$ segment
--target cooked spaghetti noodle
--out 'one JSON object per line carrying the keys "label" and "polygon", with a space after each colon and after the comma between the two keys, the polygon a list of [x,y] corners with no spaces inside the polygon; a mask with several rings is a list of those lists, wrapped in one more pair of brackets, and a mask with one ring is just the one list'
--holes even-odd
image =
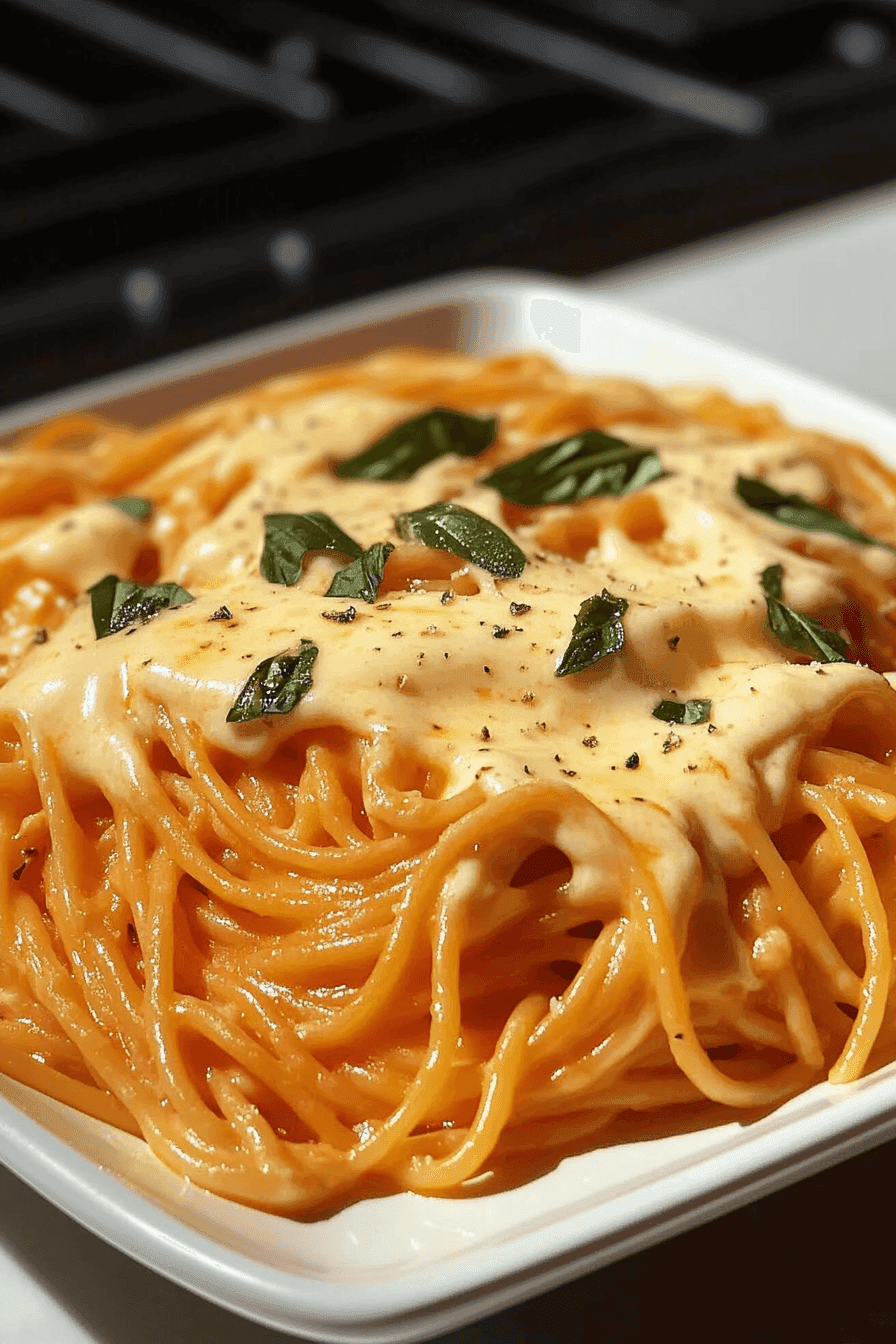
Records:
{"label": "cooked spaghetti noodle", "polygon": [[[896,909],[896,701],[886,675],[896,664],[896,478],[861,448],[788,426],[770,407],[741,407],[716,391],[654,390],[626,380],[568,375],[535,355],[487,359],[399,352],[270,383],[141,433],[77,414],[27,434],[0,462],[0,859],[6,877],[0,913],[0,1070],[144,1140],[164,1163],[211,1192],[291,1215],[379,1187],[443,1194],[524,1154],[595,1143],[616,1116],[714,1103],[739,1115],[777,1104],[824,1077],[844,1083],[896,1054],[892,933]],[[654,448],[661,468],[643,482],[565,502],[515,503],[485,478],[538,449],[595,428],[622,441],[626,463]],[[433,406],[498,420],[495,442],[470,454],[442,453],[400,479],[347,479],[334,469]],[[517,574],[424,541],[399,519],[445,500],[468,510],[522,556]],[[307,547],[290,580],[261,573],[266,518],[328,518],[344,540]],[[328,594],[356,549],[384,544],[372,595]],[[258,669],[289,670],[292,700],[240,716]],[[792,517],[745,502],[737,477],[801,503]],[[139,594],[133,618],[100,627],[100,594]],[[162,583],[166,596],[152,612],[138,604]],[[804,512],[853,527],[805,525]],[[603,612],[574,651],[574,632]]]}

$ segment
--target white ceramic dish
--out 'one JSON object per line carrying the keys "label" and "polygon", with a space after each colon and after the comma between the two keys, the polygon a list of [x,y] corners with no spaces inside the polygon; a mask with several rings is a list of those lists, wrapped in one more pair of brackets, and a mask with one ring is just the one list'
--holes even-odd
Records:
{"label": "white ceramic dish", "polygon": [[[896,1065],[846,1089],[819,1086],[763,1120],[612,1148],[565,1160],[557,1169],[519,1189],[459,1201],[409,1195],[366,1201],[319,1222],[301,1224],[236,1206],[193,1188],[159,1167],[140,1143],[0,1077],[0,1161],[76,1220],[147,1266],[231,1310],[290,1333],[341,1344],[393,1344],[430,1338],[660,1240],[896,1134]],[[63,409],[87,405],[142,422],[287,368],[302,367],[398,343],[485,351],[539,348],[569,367],[631,374],[654,382],[693,381],[724,386],[740,398],[776,401],[793,420],[861,439],[896,464],[896,418],[809,379],[593,297],[571,285],[524,276],[491,274],[455,277],[307,318],[30,404],[0,417],[0,434]]]}

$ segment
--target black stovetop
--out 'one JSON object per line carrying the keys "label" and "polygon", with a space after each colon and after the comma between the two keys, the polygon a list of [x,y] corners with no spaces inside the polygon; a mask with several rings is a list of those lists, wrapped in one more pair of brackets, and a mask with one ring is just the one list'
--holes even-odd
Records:
{"label": "black stovetop", "polygon": [[6,403],[297,313],[452,270],[497,264],[581,275],[896,176],[896,0],[812,3],[804,0],[372,0],[362,6],[343,0],[127,0],[0,0],[0,157],[5,185],[0,204],[0,400]]}

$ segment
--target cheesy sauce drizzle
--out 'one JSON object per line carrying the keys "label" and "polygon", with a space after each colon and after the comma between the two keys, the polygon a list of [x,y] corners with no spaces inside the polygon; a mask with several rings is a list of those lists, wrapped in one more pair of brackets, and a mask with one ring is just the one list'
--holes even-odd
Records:
{"label": "cheesy sauce drizzle", "polygon": [[[896,1051],[889,946],[896,858],[894,647],[893,478],[862,450],[787,425],[769,408],[740,407],[718,394],[567,375],[533,355],[491,361],[399,353],[271,384],[144,434],[81,419],[40,430],[6,457],[0,488],[12,502],[0,527],[0,656],[10,676],[0,691],[0,822],[7,875],[1,960],[0,1068],[146,1138],[161,1159],[214,1192],[297,1214],[380,1183],[436,1193],[540,1149],[562,1153],[630,1114],[712,1102],[747,1110],[776,1103],[825,1075],[843,1082]],[[530,509],[508,503],[481,478],[542,445],[592,426],[657,451],[666,475],[629,494]],[[316,552],[294,587],[267,582],[258,569],[267,513],[323,511],[362,546],[393,544],[375,604],[325,594],[344,557]],[[500,418],[497,442],[479,457],[443,456],[403,482],[338,479],[332,467],[435,404]],[[395,516],[446,499],[476,512],[513,538],[527,559],[515,580],[396,535]],[[310,690],[290,713],[230,724],[226,716],[254,667],[306,639],[318,647]],[[195,600],[98,640],[86,589],[107,574],[183,585]],[[881,540],[873,546],[784,525],[747,507],[734,492],[740,474],[832,508]],[[770,627],[760,575],[781,564],[785,604],[849,638],[853,661],[815,664],[780,642]],[[626,601],[623,651],[571,676],[555,675],[583,601],[605,590]],[[675,726],[653,716],[659,701],[709,700],[708,722]],[[122,489],[153,501],[152,519],[140,523],[109,502]]]}

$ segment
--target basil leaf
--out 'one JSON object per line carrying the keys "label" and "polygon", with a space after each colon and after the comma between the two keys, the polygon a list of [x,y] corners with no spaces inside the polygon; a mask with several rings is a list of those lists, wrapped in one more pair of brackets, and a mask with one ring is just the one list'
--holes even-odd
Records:
{"label": "basil leaf", "polygon": [[780,523],[806,530],[824,532],[840,536],[862,545],[877,545],[892,550],[896,548],[863,532],[834,513],[814,503],[795,493],[784,495],[762,480],[738,475],[736,483],[736,493],[741,500],[751,508],[775,518]]}
{"label": "basil leaf", "polygon": [[385,563],[395,547],[388,543],[376,543],[347,566],[339,570],[334,576],[325,596],[357,598],[369,603],[375,602],[382,579]]}
{"label": "basil leaf", "polygon": [[481,418],[438,407],[423,414],[403,422],[361,453],[336,465],[335,474],[341,477],[373,480],[406,481],[425,465],[448,454],[470,457],[480,455],[494,440],[498,423],[497,418]]}
{"label": "basil leaf", "polygon": [[628,606],[626,599],[614,597],[605,587],[600,596],[595,595],[586,599],[581,605],[576,617],[570,642],[555,672],[555,676],[565,676],[585,670],[607,656],[620,652],[625,644],[622,617]]}
{"label": "basil leaf", "polygon": [[397,533],[405,540],[415,539],[434,549],[447,551],[471,561],[499,577],[520,577],[526,562],[524,553],[503,530],[469,509],[452,503],[437,503],[397,516],[395,522]]}
{"label": "basil leaf", "polygon": [[705,699],[694,699],[683,702],[664,700],[658,703],[651,713],[653,717],[664,722],[677,725],[688,725],[701,724],[708,721],[711,713],[711,700]]}
{"label": "basil leaf", "polygon": [[837,632],[828,629],[811,618],[788,607],[781,601],[783,569],[779,563],[766,568],[762,573],[760,582],[766,599],[768,625],[778,640],[784,645],[809,656],[814,661],[827,663],[851,661],[848,642]]}
{"label": "basil leaf", "polygon": [[574,502],[599,495],[620,496],[647,485],[666,474],[654,449],[637,447],[597,430],[588,430],[537,450],[523,458],[497,469],[478,483],[494,487],[506,501],[527,506]]}
{"label": "basil leaf", "polygon": [[327,515],[321,512],[311,512],[304,514],[269,514],[265,516],[265,541],[260,563],[261,575],[271,582],[289,586],[295,584],[301,576],[304,557],[310,551],[330,550],[353,558],[360,556],[362,548],[351,538]]}
{"label": "basil leaf", "polygon": [[153,509],[152,501],[144,497],[122,496],[110,500],[109,503],[113,505],[129,516],[141,522],[148,520],[152,513]]}
{"label": "basil leaf", "polygon": [[145,624],[164,609],[183,605],[194,600],[193,596],[179,585],[172,582],[146,586],[130,580],[123,580],[114,574],[109,574],[90,588],[92,615],[97,639],[103,638],[136,624]]}
{"label": "basil leaf", "polygon": [[226,722],[248,722],[264,715],[285,714],[291,711],[311,688],[313,666],[320,650],[310,641],[302,639],[298,653],[284,652],[260,662],[249,677],[227,715]]}

